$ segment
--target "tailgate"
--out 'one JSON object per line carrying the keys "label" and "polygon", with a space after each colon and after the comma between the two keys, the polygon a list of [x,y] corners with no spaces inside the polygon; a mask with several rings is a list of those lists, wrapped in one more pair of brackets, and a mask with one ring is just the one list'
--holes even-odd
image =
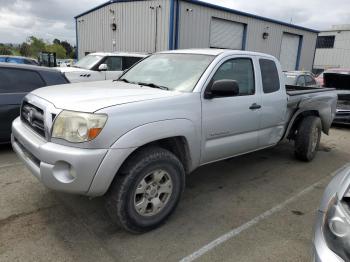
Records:
{"label": "tailgate", "polygon": [[330,73],[324,73],[324,86],[329,87],[335,88],[339,90],[350,90],[350,74],[346,73],[334,73],[328,72]]}

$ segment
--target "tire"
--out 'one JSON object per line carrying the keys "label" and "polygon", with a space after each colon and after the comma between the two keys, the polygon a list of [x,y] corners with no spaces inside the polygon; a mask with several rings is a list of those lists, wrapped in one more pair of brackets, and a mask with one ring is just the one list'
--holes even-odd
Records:
{"label": "tire", "polygon": [[295,155],[297,159],[304,161],[309,161],[313,160],[318,150],[321,137],[322,124],[320,118],[315,116],[307,116],[301,120],[300,124],[298,128],[297,133],[295,140]]}
{"label": "tire", "polygon": [[185,172],[183,166],[176,156],[167,150],[157,147],[149,147],[141,150],[131,157],[125,164],[113,183],[107,196],[106,203],[107,210],[113,221],[114,221],[128,231],[134,233],[141,233],[149,231],[163,224],[166,220],[174,211],[180,199],[185,187]]}

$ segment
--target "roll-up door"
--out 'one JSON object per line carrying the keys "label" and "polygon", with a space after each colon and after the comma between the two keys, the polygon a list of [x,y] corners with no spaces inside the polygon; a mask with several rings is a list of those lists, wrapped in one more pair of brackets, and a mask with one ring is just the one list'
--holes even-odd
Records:
{"label": "roll-up door", "polygon": [[300,37],[301,36],[287,33],[283,33],[282,40],[280,56],[280,62],[282,66],[282,69],[288,71],[292,70],[296,70],[298,54],[299,49]]}
{"label": "roll-up door", "polygon": [[213,17],[211,21],[210,42],[210,47],[221,48],[236,49],[241,50],[243,46],[244,30],[245,25],[241,23],[225,20]]}

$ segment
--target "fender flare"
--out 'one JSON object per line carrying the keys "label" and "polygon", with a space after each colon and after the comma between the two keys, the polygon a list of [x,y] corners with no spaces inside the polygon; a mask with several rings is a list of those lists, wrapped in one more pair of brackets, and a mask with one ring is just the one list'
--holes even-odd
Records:
{"label": "fender flare", "polygon": [[190,157],[189,162],[192,171],[197,165],[198,167],[200,160],[201,145],[200,132],[200,128],[195,126],[195,125],[191,120],[185,119],[170,119],[168,120],[164,120],[148,123],[137,127],[129,131],[117,139],[111,147],[111,149],[118,149],[133,148],[136,150],[141,147],[147,144],[163,139],[175,137],[184,137],[187,143],[188,148]]}
{"label": "fender flare", "polygon": [[189,167],[191,171],[199,165],[201,144],[200,127],[196,127],[193,122],[187,119],[172,119],[170,120],[164,120],[148,123],[137,127],[125,133],[114,142],[99,168],[89,188],[87,195],[92,196],[99,196],[106,193],[115,177],[123,164],[137,149],[149,143],[166,138],[177,137],[182,137],[186,138],[190,159]]}
{"label": "fender flare", "polygon": [[314,115],[320,117],[322,125],[322,131],[326,134],[328,135],[332,122],[333,119],[335,115],[335,108],[331,107],[333,106],[329,104],[329,101],[321,101],[317,100],[319,101],[307,101],[309,102],[303,104],[302,101],[299,107],[299,108],[294,114],[289,123],[285,133],[284,138],[288,138],[290,133],[290,132],[294,126],[294,125],[300,118],[301,117],[305,116]]}

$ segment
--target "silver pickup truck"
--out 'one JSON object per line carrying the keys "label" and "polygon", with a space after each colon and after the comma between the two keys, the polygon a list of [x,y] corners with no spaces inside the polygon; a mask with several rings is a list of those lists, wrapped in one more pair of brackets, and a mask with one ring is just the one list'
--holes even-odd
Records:
{"label": "silver pickup truck", "polygon": [[46,187],[56,190],[92,196],[105,195],[107,210],[115,221],[131,232],[145,232],[158,226],[173,212],[184,190],[186,175],[198,167],[213,162],[274,146],[284,139],[295,140],[295,157],[305,161],[313,160],[317,151],[322,131],[327,134],[335,114],[337,98],[331,89],[300,88],[295,86],[285,86],[283,73],[277,59],[269,55],[251,52],[211,49],[163,51],[150,56],[128,70],[116,81],[80,83],[38,89],[26,96],[21,107],[21,116],[12,123],[12,144],[14,149],[30,170]]}

